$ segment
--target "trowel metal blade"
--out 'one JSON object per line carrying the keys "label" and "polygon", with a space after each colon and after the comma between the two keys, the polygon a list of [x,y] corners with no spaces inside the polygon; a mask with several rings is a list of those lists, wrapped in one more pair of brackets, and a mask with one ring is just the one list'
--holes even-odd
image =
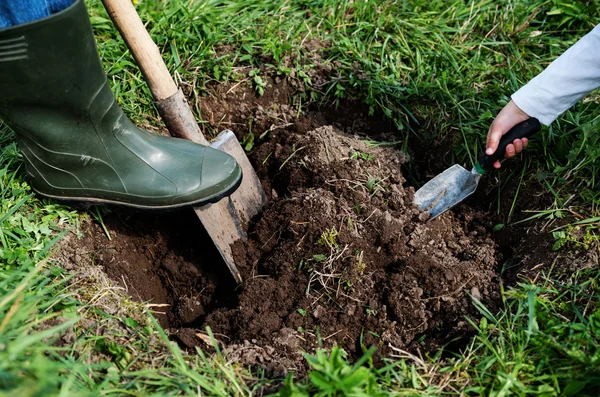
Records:
{"label": "trowel metal blade", "polygon": [[425,184],[415,193],[413,202],[417,205],[419,209],[428,212],[431,216],[430,220],[435,218],[462,201],[476,190],[481,174],[474,169],[469,171],[459,165],[454,165]]}

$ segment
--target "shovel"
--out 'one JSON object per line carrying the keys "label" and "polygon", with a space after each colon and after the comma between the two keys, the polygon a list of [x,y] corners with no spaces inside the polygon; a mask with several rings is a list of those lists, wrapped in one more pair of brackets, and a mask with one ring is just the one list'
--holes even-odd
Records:
{"label": "shovel", "polygon": [[417,205],[420,210],[428,212],[431,220],[437,217],[465,199],[475,191],[482,175],[493,168],[494,163],[505,156],[506,147],[518,138],[527,138],[538,132],[542,128],[537,118],[531,118],[515,126],[502,136],[497,149],[492,155],[481,154],[478,161],[470,172],[458,164],[452,166],[422,186],[414,195],[413,203]]}
{"label": "shovel", "polygon": [[[182,93],[173,80],[165,64],[157,47],[150,37],[130,0],[102,0],[107,11],[133,55],[143,74],[153,95],[158,110],[171,135],[206,145],[210,144],[204,137]],[[233,194],[217,203],[194,207],[195,211],[236,281],[241,284],[242,279],[233,259],[232,246],[236,241],[247,241],[246,227],[251,218],[257,214],[267,202],[267,198],[259,180],[243,149],[232,131],[226,130],[219,134],[211,146],[228,153],[236,160],[242,169],[243,179],[240,186]]]}

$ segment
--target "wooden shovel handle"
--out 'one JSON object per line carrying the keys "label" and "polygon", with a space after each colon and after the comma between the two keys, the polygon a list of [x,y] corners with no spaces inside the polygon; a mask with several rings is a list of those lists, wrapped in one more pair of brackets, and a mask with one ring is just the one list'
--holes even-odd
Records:
{"label": "wooden shovel handle", "polygon": [[130,0],[102,0],[104,6],[134,57],[153,95],[159,112],[171,135],[204,144],[208,143],[204,137],[182,93],[173,80],[162,58],[158,48],[149,35]]}

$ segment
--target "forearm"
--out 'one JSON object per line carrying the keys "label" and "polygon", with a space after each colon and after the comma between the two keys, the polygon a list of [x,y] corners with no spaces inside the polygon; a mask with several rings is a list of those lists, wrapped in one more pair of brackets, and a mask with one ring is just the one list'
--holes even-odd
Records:
{"label": "forearm", "polygon": [[600,86],[600,25],[585,36],[553,62],[541,73],[511,96],[517,106],[530,116],[538,118],[542,124],[549,125],[561,114],[568,109],[584,96],[594,89]]}

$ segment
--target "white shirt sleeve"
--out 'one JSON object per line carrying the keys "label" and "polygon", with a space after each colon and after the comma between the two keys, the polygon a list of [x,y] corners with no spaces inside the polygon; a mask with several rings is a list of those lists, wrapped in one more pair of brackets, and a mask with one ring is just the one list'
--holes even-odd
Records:
{"label": "white shirt sleeve", "polygon": [[512,99],[517,106],[530,116],[536,118],[543,124],[547,126],[584,96],[596,88],[600,87],[600,24],[566,51],[542,72],[512,95]]}

